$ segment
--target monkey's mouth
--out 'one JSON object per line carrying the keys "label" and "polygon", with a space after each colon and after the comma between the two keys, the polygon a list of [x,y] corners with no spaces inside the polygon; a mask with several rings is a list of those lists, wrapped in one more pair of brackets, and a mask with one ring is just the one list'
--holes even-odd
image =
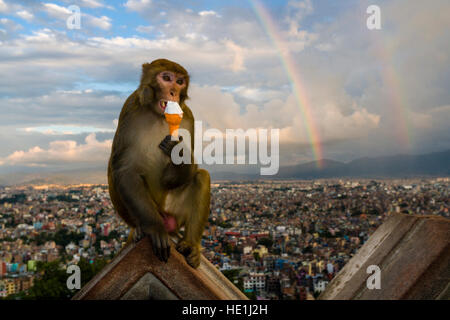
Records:
{"label": "monkey's mouth", "polygon": [[[163,112],[164,112],[166,108],[169,101],[170,100],[160,100],[159,103],[159,105]],[[177,102],[178,104],[178,101],[173,100],[173,102]]]}
{"label": "monkey's mouth", "polygon": [[165,111],[165,109],[167,106],[168,101],[164,100],[160,100],[159,103],[159,105],[163,112]]}

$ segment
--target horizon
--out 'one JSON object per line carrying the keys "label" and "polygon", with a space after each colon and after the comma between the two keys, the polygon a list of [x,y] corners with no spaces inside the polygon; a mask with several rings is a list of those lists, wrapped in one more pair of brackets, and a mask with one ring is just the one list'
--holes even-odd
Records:
{"label": "horizon", "polygon": [[[293,165],[279,167],[282,171],[272,176],[258,176],[257,171],[261,168],[256,165],[216,165],[216,169],[211,169],[214,165],[207,166],[210,171],[212,183],[219,181],[232,181],[236,182],[245,181],[280,181],[284,180],[289,181],[299,181],[339,179],[378,179],[383,180],[388,179],[445,178],[450,175],[449,162],[445,160],[439,162],[440,166],[436,167],[432,164],[434,171],[430,173],[430,168],[419,167],[418,170],[410,172],[402,172],[395,174],[380,171],[373,173],[369,165],[366,169],[367,173],[348,172],[340,175],[336,174],[332,174],[328,176],[322,174],[331,168],[326,165],[329,161],[336,164],[345,166],[356,161],[372,160],[381,158],[390,160],[394,160],[398,157],[408,157],[413,162],[417,161],[417,157],[424,157],[449,153],[450,149],[445,151],[414,155],[408,154],[400,154],[383,157],[366,157],[353,159],[345,162],[329,159],[322,159],[322,163],[326,164],[320,168],[316,167],[315,161],[309,161]],[[24,171],[17,171],[6,173],[0,173],[0,186],[12,186],[35,185],[34,181],[38,181],[44,179],[64,179],[72,182],[63,183],[55,182],[46,184],[53,185],[76,185],[80,184],[94,185],[98,184],[102,185],[107,184],[106,179],[107,168],[106,167],[95,167],[72,169],[67,170],[39,171],[28,172]],[[303,175],[298,176],[298,171],[291,177],[286,176],[285,169],[302,169],[311,167],[308,172],[303,172]],[[95,174],[94,182],[89,174]],[[230,168],[230,170],[225,169],[217,170],[221,167]],[[86,172],[89,176],[79,176]],[[85,182],[75,182],[72,180],[83,181]]]}
{"label": "horizon", "polygon": [[[341,177],[319,178],[304,179],[296,178],[275,178],[269,179],[267,178],[242,180],[224,179],[211,180],[211,188],[218,187],[230,184],[234,185],[245,184],[281,184],[285,183],[289,184],[296,183],[301,183],[315,185],[334,185],[338,182],[354,183],[358,183],[358,186],[374,182],[379,183],[387,183],[398,184],[402,182],[423,182],[427,181],[446,182],[450,181],[450,176],[412,176],[410,177]],[[83,188],[104,187],[108,188],[108,182],[104,183],[76,183],[60,184],[56,183],[38,184],[28,183],[13,185],[0,185],[0,188],[8,189],[21,190],[31,189],[38,190],[64,189]]]}

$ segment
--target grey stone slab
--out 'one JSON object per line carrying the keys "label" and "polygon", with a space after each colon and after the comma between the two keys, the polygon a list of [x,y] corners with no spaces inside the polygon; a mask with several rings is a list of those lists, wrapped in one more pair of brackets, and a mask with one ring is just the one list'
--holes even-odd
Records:
{"label": "grey stone slab", "polygon": [[149,272],[136,282],[130,290],[124,294],[120,300],[179,300],[159,279]]}

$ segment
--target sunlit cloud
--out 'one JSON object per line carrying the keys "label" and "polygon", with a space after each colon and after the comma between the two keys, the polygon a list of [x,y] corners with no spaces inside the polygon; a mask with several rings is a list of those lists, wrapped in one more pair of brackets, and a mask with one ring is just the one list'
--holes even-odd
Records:
{"label": "sunlit cloud", "polygon": [[112,140],[98,141],[95,134],[93,133],[86,137],[85,142],[80,144],[72,140],[58,140],[50,143],[49,148],[45,149],[38,146],[33,147],[25,151],[20,150],[16,151],[4,158],[0,158],[0,165],[12,165],[35,166],[42,166],[78,163],[104,163],[109,156]]}
{"label": "sunlit cloud", "polygon": [[109,128],[99,128],[86,126],[64,125],[51,125],[47,126],[35,127],[21,128],[17,130],[22,130],[26,132],[36,132],[48,135],[72,135],[85,133],[108,132],[113,132],[116,130]]}

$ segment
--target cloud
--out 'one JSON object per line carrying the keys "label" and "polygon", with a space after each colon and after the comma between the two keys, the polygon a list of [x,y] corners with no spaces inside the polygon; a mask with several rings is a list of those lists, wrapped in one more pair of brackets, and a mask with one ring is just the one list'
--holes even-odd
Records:
{"label": "cloud", "polygon": [[70,135],[86,133],[105,132],[115,132],[115,130],[111,128],[101,128],[85,126],[73,125],[46,125],[48,126],[33,127],[29,127],[18,130],[22,130],[26,132],[38,132],[47,135]]}
{"label": "cloud", "polygon": [[155,27],[153,26],[143,26],[141,25],[136,28],[136,31],[143,33],[149,33],[153,31],[154,31]]}
{"label": "cloud", "polygon": [[[293,95],[289,95],[283,99],[275,99],[265,102],[261,108],[254,104],[245,105],[245,111],[241,113],[241,109],[231,93],[221,91],[219,87],[199,86],[193,85],[190,93],[191,99],[189,103],[197,120],[202,120],[209,127],[224,131],[225,129],[272,128],[280,128],[280,143],[294,143],[307,145],[309,142],[303,116]],[[367,136],[368,132],[377,128],[380,121],[380,116],[369,112],[365,108],[354,105],[349,113],[343,113],[341,108],[330,98],[330,102],[322,104],[317,104],[312,112],[315,122],[314,124],[310,123],[321,135],[322,142],[350,139],[355,139]]]}
{"label": "cloud", "polygon": [[7,18],[1,18],[0,20],[0,24],[4,27],[9,31],[17,31],[23,29],[22,25],[19,24]]}
{"label": "cloud", "polygon": [[229,40],[228,40],[224,43],[226,43],[226,47],[234,53],[234,56],[233,61],[230,68],[233,72],[237,72],[242,71],[245,69],[244,64],[244,52],[243,48],[237,45],[233,42]]}
{"label": "cloud", "polygon": [[8,12],[8,5],[3,1],[5,0],[0,0],[0,11],[1,13],[5,13]]}
{"label": "cloud", "polygon": [[73,13],[68,8],[52,3],[44,3],[43,6],[43,10],[51,17],[59,19],[66,19]]}
{"label": "cloud", "polygon": [[0,159],[0,165],[42,166],[68,164],[73,163],[102,163],[106,162],[110,152],[112,143],[112,140],[98,141],[95,134],[93,133],[86,137],[84,144],[79,144],[75,141],[71,140],[60,140],[51,142],[48,149],[44,149],[38,146],[33,147],[25,151],[16,151],[4,158]]}
{"label": "cloud", "polygon": [[81,6],[91,8],[97,8],[108,7],[102,2],[104,1],[90,0],[82,0],[80,1],[79,1]]}
{"label": "cloud", "polygon": [[314,9],[312,4],[310,0],[305,0],[303,1],[289,1],[288,6],[290,15],[287,18],[287,22],[289,26],[288,32],[290,36],[295,37],[304,37],[305,33],[301,29],[300,22],[307,16],[313,13]]}
{"label": "cloud", "polygon": [[284,92],[277,90],[273,90],[266,88],[261,88],[241,86],[236,87],[230,90],[230,91],[239,96],[244,98],[248,100],[252,100],[254,102],[260,102],[282,98],[285,94]]}
{"label": "cloud", "polygon": [[221,17],[218,13],[212,10],[204,10],[206,11],[201,11],[198,13],[199,15],[204,17],[208,16],[212,16]]}
{"label": "cloud", "polygon": [[[0,13],[7,14],[16,15],[26,20],[30,18],[33,14],[33,9],[37,7],[40,7],[41,4],[36,1],[8,1],[0,0]],[[20,16],[22,15],[23,17]]]}
{"label": "cloud", "polygon": [[142,10],[150,8],[152,1],[150,0],[128,0],[124,5],[127,9],[135,11],[142,11]]}
{"label": "cloud", "polygon": [[[59,31],[53,28],[45,28],[22,35],[13,41],[2,44],[1,58],[9,61],[0,65],[0,70],[4,74],[12,72],[16,74],[15,79],[20,79],[20,83],[29,82],[25,88],[10,84],[10,79],[0,86],[0,93],[2,89],[10,95],[20,88],[20,95],[27,94],[27,91],[42,92],[42,87],[48,83],[48,89],[67,89],[78,79],[86,76],[97,81],[128,81],[138,79],[136,70],[143,63],[159,57],[165,57],[179,62],[195,72],[195,81],[202,83],[206,81],[224,86],[233,86],[246,85],[254,75],[259,74],[258,78],[262,80],[258,85],[263,85],[262,81],[277,85],[287,80],[282,72],[272,70],[277,66],[273,62],[276,51],[255,23],[248,23],[235,17],[236,21],[226,25],[227,31],[205,22],[198,14],[182,13],[179,19],[176,13],[169,11],[168,20],[184,21],[193,27],[186,27],[183,23],[170,27],[158,27],[158,31],[164,32],[166,36],[151,39],[133,36],[129,37],[119,36],[105,37],[99,36],[83,38],[79,40],[69,37],[65,29],[65,22],[68,12],[66,8],[53,4],[47,4],[51,14],[60,20],[64,29]],[[100,27],[108,28],[108,18],[96,24]],[[32,81],[34,71],[39,81]],[[242,73],[251,67],[252,73]],[[244,44],[239,38],[245,38]],[[140,31],[148,31],[140,27]],[[82,25],[87,24],[82,19]],[[55,77],[61,78],[58,82]],[[228,38],[223,36],[228,33]]]}
{"label": "cloud", "polygon": [[98,18],[93,16],[86,15],[86,16],[88,20],[88,24],[92,26],[100,28],[104,30],[108,30],[112,27],[111,20],[112,19],[106,16],[102,16]]}
{"label": "cloud", "polygon": [[98,91],[80,90],[78,91],[60,91],[54,92],[40,96],[26,97],[13,97],[0,99],[0,110],[3,114],[0,120],[0,126],[7,125],[13,123],[18,127],[46,127],[57,124],[59,126],[72,126],[100,128],[111,128],[110,124],[120,111],[126,97],[114,93]]}
{"label": "cloud", "polygon": [[21,18],[27,21],[28,22],[32,21],[34,17],[35,16],[31,13],[25,10],[19,10],[21,11],[17,11],[16,14]]}
{"label": "cloud", "polygon": [[[125,99],[138,85],[142,63],[162,57],[179,62],[190,72],[192,88],[190,104],[196,117],[217,128],[238,127],[272,127],[281,129],[285,157],[302,160],[311,159],[310,148],[302,111],[306,106],[310,109],[313,121],[310,125],[317,129],[326,155],[331,154],[334,158],[409,151],[420,152],[428,148],[450,148],[448,123],[450,94],[450,42],[446,41],[450,24],[446,14],[450,9],[449,1],[436,0],[431,3],[408,1],[408,15],[404,15],[404,4],[400,1],[383,2],[382,11],[383,20],[381,32],[370,32],[365,26],[365,1],[359,4],[337,5],[330,8],[318,2],[294,1],[271,13],[280,33],[276,35],[285,40],[292,59],[298,66],[287,69],[270,37],[251,8],[228,5],[213,10],[203,7],[189,10],[185,5],[156,1],[126,1],[121,8],[123,19],[137,20],[126,31],[116,30],[100,5],[103,1],[73,1],[95,10],[97,17],[83,13],[81,31],[68,31],[64,22],[71,13],[66,7],[52,3],[24,7],[19,4],[0,0],[0,11],[11,15],[0,20],[0,75],[0,127],[1,155],[38,146],[47,151],[50,139],[63,140],[61,131],[20,132],[3,128],[46,128],[52,125],[109,128],[118,115]],[[398,126],[403,121],[407,121],[414,145],[412,150],[403,150],[398,138]],[[33,22],[40,28],[24,27],[14,22],[16,13],[24,10],[34,16]],[[290,78],[294,74],[299,80],[304,105],[296,100]],[[138,36],[127,34],[134,29],[142,34]],[[6,145],[9,140],[14,141],[14,149]],[[82,139],[78,133],[72,140]]]}
{"label": "cloud", "polygon": [[[105,30],[109,30],[112,26],[111,22],[111,18],[104,16],[98,17],[88,14],[81,12],[81,21],[82,29],[85,24],[88,26]],[[43,9],[49,16],[59,20],[65,23],[68,18],[74,13],[66,7],[51,3],[43,3]]]}

